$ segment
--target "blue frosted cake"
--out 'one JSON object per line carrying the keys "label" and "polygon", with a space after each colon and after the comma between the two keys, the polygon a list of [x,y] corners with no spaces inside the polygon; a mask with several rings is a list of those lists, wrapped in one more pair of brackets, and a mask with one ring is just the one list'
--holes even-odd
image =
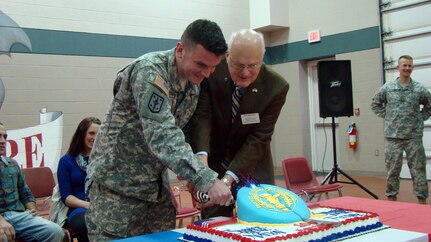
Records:
{"label": "blue frosted cake", "polygon": [[188,226],[183,238],[189,241],[199,241],[204,242],[215,241],[219,242],[230,241],[311,241],[309,242],[331,241],[376,231],[387,228],[380,223],[377,214],[368,212],[347,210],[343,209],[324,207],[313,208],[310,212],[305,202],[299,196],[288,190],[275,186],[263,185],[252,185],[242,188],[238,191],[236,204],[238,218],[233,218],[219,217],[198,221]]}
{"label": "blue frosted cake", "polygon": [[261,224],[286,224],[306,220],[310,218],[310,212],[305,202],[296,194],[286,189],[271,185],[266,185],[262,184],[257,186],[253,185],[241,188],[238,192],[237,197],[237,209],[238,219],[240,223],[254,224],[252,223]]}

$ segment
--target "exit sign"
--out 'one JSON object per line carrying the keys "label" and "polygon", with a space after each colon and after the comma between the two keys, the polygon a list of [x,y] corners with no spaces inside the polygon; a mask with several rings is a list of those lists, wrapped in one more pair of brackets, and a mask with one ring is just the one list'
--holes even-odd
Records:
{"label": "exit sign", "polygon": [[308,34],[308,42],[310,43],[319,42],[320,40],[320,31],[318,30],[312,30],[314,31],[309,31]]}

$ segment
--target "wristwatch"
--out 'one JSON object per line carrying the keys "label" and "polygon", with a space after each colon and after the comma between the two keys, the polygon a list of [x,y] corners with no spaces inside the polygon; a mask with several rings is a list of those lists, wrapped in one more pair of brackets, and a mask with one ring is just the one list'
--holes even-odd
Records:
{"label": "wristwatch", "polygon": [[226,183],[224,184],[230,188],[231,188],[231,185],[229,181],[226,177],[223,177],[222,180],[223,183]]}

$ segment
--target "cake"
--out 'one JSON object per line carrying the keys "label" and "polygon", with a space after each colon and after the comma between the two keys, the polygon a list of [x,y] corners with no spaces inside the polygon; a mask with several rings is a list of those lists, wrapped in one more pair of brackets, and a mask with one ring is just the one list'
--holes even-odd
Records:
{"label": "cake", "polygon": [[237,210],[238,218],[242,224],[254,224],[252,223],[261,224],[284,224],[296,222],[309,219],[310,217],[310,212],[305,202],[296,194],[288,190],[276,186],[263,184],[258,186],[251,184],[252,185],[242,187],[237,194]]}
{"label": "cake", "polygon": [[330,207],[317,207],[309,209],[304,201],[294,193],[286,189],[270,185],[252,185],[241,188],[238,192],[236,204],[237,208],[237,217],[230,218],[226,217],[218,217],[200,220],[188,226],[182,238],[187,241],[215,241],[220,242],[251,241],[331,241],[380,230],[387,228],[380,222],[377,214],[369,212],[349,210]]}

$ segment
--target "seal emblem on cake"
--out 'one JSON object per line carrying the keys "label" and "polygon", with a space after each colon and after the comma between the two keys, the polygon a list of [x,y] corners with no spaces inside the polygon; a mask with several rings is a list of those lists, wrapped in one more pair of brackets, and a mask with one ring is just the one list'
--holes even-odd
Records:
{"label": "seal emblem on cake", "polygon": [[272,224],[272,225],[292,223],[305,220],[310,218],[310,212],[305,202],[297,195],[291,191],[277,186],[263,184],[257,185],[251,185],[243,187],[238,191],[237,198],[237,208],[238,220],[240,223],[265,224]]}
{"label": "seal emblem on cake", "polygon": [[261,189],[252,189],[249,194],[249,198],[252,203],[258,208],[265,208],[272,211],[277,212],[291,212],[296,204],[297,200],[296,197],[286,191],[281,190],[273,187],[264,187]]}

